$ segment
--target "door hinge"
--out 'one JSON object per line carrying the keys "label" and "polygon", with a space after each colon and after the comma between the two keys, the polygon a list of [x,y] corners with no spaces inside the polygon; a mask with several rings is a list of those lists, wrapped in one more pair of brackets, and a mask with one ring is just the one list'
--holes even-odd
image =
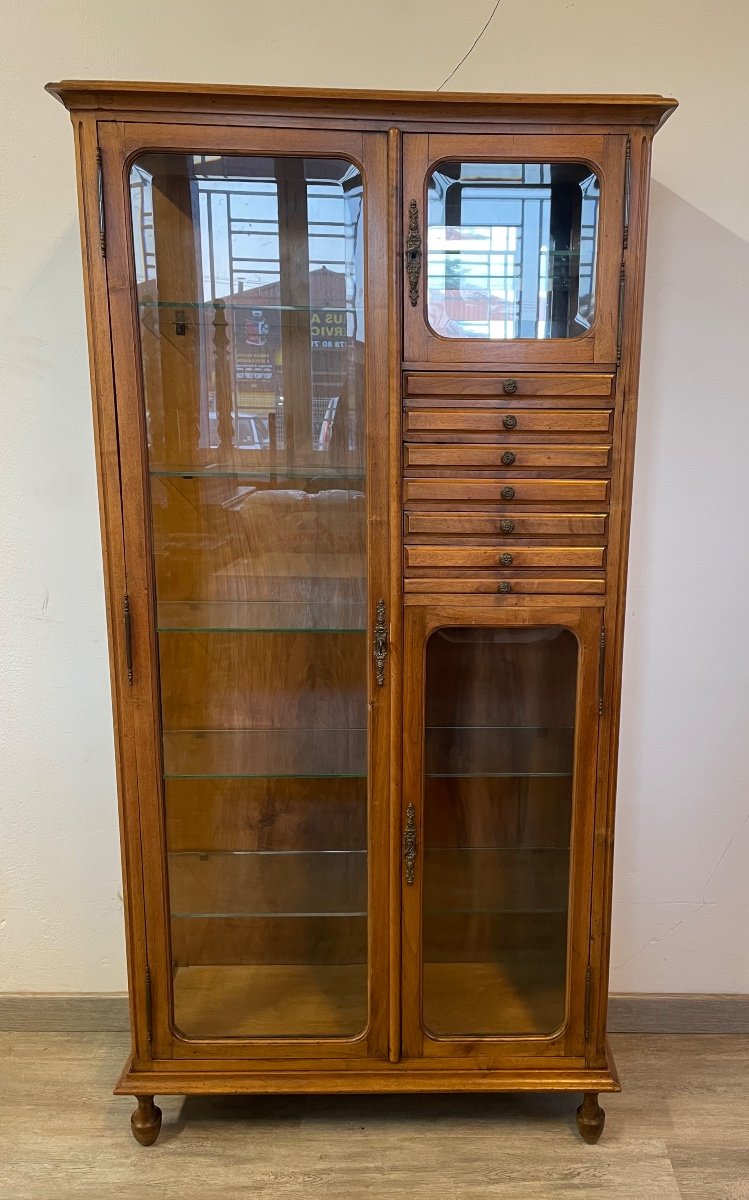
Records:
{"label": "door hinge", "polygon": [[585,999],[584,1026],[584,1036],[586,1043],[590,1040],[591,1028],[591,1010],[592,988],[592,969],[589,963],[586,970]]}
{"label": "door hinge", "polygon": [[630,215],[631,169],[631,140],[628,135],[626,142],[625,160],[624,212],[623,243],[623,249],[627,248],[628,244]]}
{"label": "door hinge", "polygon": [[126,665],[128,684],[133,685],[133,656],[132,633],[132,624],[129,597],[126,593],[123,598],[123,620],[125,652]]}
{"label": "door hinge", "polygon": [[103,176],[102,153],[101,148],[97,147],[96,154],[98,186],[99,237],[101,256],[106,259],[106,233],[105,226],[104,193]]}
{"label": "door hinge", "polygon": [[618,367],[621,362],[624,315],[625,275],[626,271],[624,261],[622,261],[620,271],[619,294],[619,307],[617,337],[617,352],[616,361]]}
{"label": "door hinge", "polygon": [[145,1001],[146,1013],[147,1037],[149,1045],[152,1043],[152,1030],[153,1026],[152,1011],[152,987],[150,966],[146,966],[145,977]]}
{"label": "door hinge", "polygon": [[604,705],[605,658],[606,640],[606,635],[605,626],[602,626],[600,634],[599,645],[599,661],[598,684],[598,711],[599,715],[603,715]]}
{"label": "door hinge", "polygon": [[388,626],[386,620],[386,609],[384,599],[378,599],[376,607],[376,619],[374,630],[373,651],[375,662],[375,675],[377,687],[382,687],[384,683],[385,664],[388,652]]}

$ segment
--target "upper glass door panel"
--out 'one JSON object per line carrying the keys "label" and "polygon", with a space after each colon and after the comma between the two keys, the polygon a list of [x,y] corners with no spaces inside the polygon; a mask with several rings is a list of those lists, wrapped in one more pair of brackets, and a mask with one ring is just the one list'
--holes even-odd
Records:
{"label": "upper glass door panel", "polygon": [[600,191],[597,177],[585,164],[444,161],[431,174],[428,181],[426,281],[428,321],[433,331],[447,338],[477,338],[493,340],[564,338],[578,337],[591,329],[595,311],[595,282]]}
{"label": "upper glass door panel", "polygon": [[616,359],[623,226],[625,138],[617,136],[483,136],[407,135],[404,139],[404,216],[406,267],[404,274],[404,333],[406,362],[442,365],[532,366],[538,364],[612,364]]}
{"label": "upper glass door panel", "polygon": [[170,915],[173,1027],[188,1039],[357,1038],[368,1024],[368,680],[367,437],[364,186],[361,168],[345,158],[147,152],[136,157],[130,172],[131,225],[143,377],[162,743],[161,747]]}

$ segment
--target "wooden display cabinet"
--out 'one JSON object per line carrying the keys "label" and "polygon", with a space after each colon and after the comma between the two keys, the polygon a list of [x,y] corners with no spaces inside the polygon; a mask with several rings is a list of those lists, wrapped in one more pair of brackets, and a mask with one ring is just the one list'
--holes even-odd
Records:
{"label": "wooden display cabinet", "polygon": [[116,1091],[138,1097],[132,1131],[146,1145],[159,1135],[155,1095],[200,1093],[571,1090],[584,1093],[577,1123],[588,1142],[603,1131],[598,1094],[620,1088],[606,1040],[613,817],[623,619],[651,139],[676,102],[656,96],[571,97],[309,91],[67,82],[48,87],[71,110],[77,156],[115,713],[133,1049]]}

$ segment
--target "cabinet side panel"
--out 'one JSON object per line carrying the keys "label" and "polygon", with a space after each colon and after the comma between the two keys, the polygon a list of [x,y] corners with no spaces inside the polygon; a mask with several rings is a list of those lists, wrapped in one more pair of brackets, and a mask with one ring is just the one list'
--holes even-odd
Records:
{"label": "cabinet side panel", "polygon": [[141,859],[141,840],[133,734],[127,673],[123,608],[127,587],[124,554],[119,448],[116,415],[106,268],[100,214],[100,185],[97,152],[97,123],[94,115],[71,112],[77,167],[77,182],[93,416],[107,620],[119,816],[131,1030],[133,1054],[139,1062],[149,1058],[146,995],[145,927]]}

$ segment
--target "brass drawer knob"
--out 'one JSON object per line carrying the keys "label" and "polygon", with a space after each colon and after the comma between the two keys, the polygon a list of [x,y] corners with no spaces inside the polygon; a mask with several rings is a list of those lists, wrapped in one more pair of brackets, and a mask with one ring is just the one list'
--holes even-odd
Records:
{"label": "brass drawer knob", "polygon": [[507,486],[502,488],[500,494],[502,499],[507,501],[512,500],[515,494],[515,489],[511,486]]}
{"label": "brass drawer knob", "polygon": [[513,532],[514,528],[514,521],[510,519],[504,519],[500,521],[500,531],[504,534],[509,534]]}
{"label": "brass drawer knob", "polygon": [[499,562],[501,566],[506,567],[511,565],[513,561],[513,554],[506,552],[501,554],[499,558]]}
{"label": "brass drawer knob", "polygon": [[515,454],[511,451],[507,451],[502,454],[501,459],[502,464],[506,466],[512,465],[515,461]]}
{"label": "brass drawer knob", "polygon": [[503,581],[498,585],[497,591],[502,594],[507,594],[511,592],[511,583],[507,581]]}
{"label": "brass drawer knob", "polygon": [[509,430],[517,427],[517,417],[512,414],[507,414],[503,416],[502,423],[504,428]]}
{"label": "brass drawer knob", "polygon": [[516,380],[510,378],[503,381],[502,388],[504,393],[509,395],[517,392],[518,385]]}

